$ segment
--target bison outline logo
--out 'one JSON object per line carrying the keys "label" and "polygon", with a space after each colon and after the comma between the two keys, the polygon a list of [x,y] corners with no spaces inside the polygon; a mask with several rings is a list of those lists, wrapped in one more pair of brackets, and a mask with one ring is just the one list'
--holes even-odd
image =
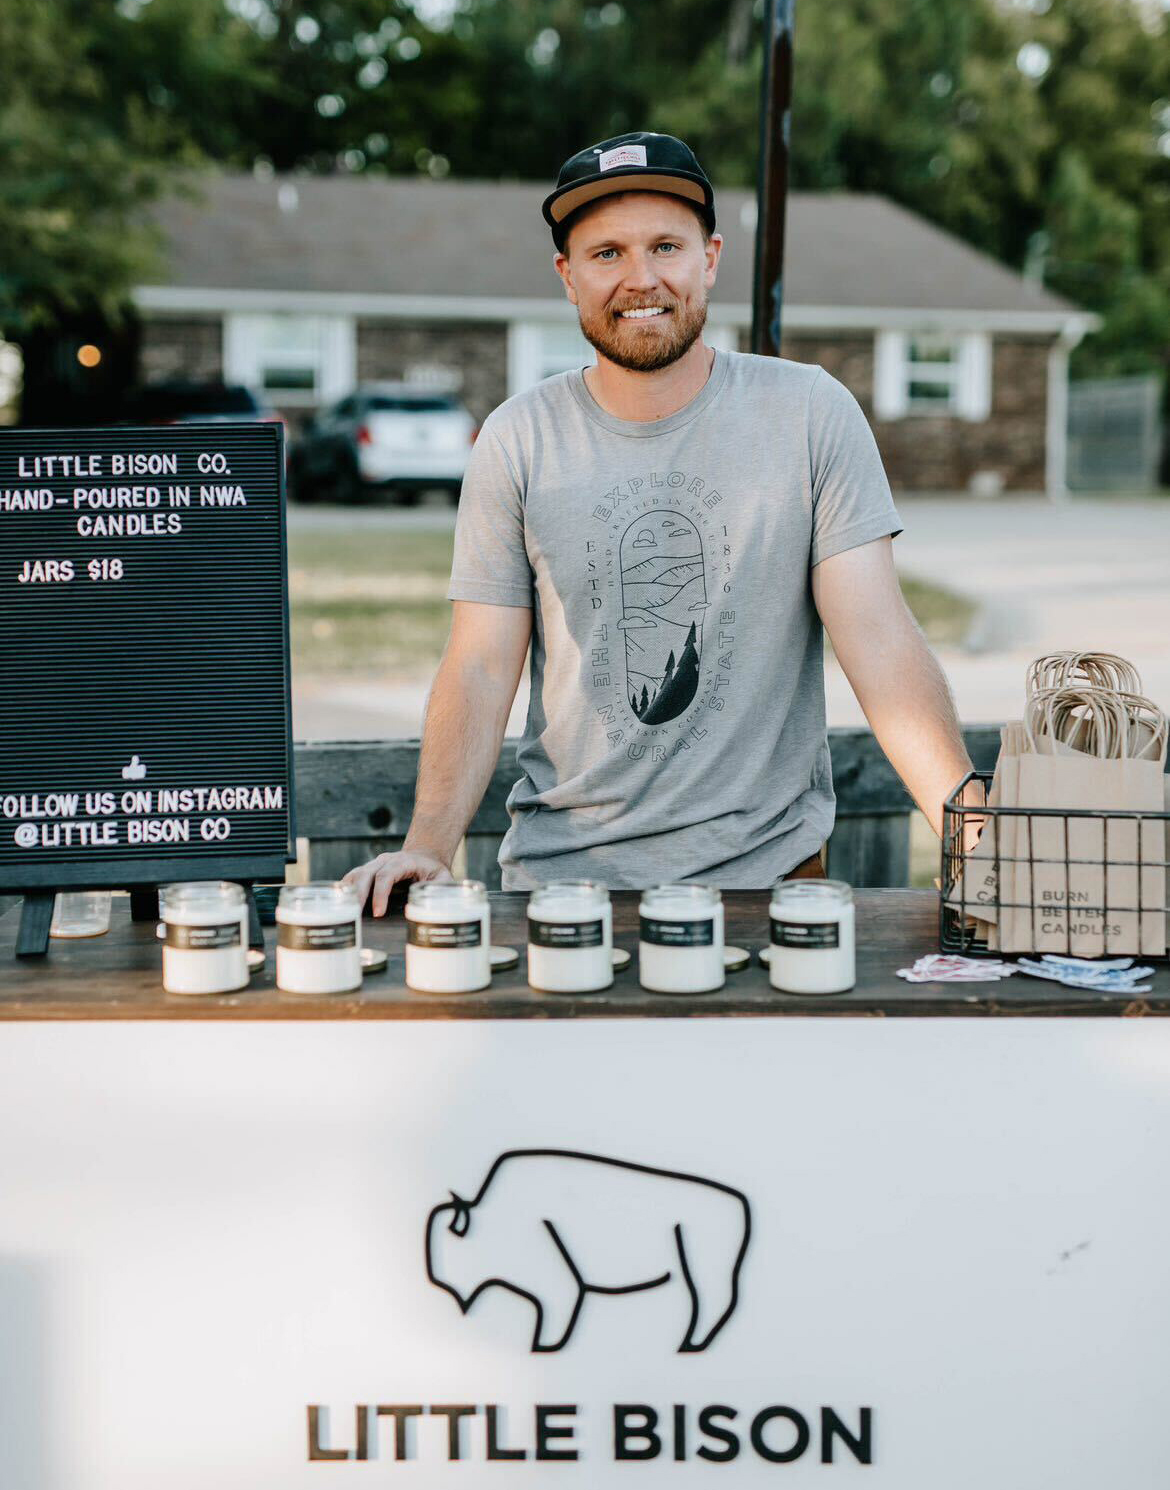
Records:
{"label": "bison outline logo", "polygon": [[426,1269],[429,1282],[451,1294],[465,1315],[485,1289],[498,1286],[530,1301],[537,1312],[531,1351],[552,1352],[563,1350],[574,1330],[587,1294],[618,1295],[661,1287],[680,1275],[690,1300],[690,1316],[678,1352],[706,1351],[734,1312],[738,1301],[739,1276],[750,1238],[751,1214],[747,1196],[730,1186],[702,1177],[569,1150],[518,1148],[498,1155],[472,1201],[456,1196],[432,1209],[426,1224]]}

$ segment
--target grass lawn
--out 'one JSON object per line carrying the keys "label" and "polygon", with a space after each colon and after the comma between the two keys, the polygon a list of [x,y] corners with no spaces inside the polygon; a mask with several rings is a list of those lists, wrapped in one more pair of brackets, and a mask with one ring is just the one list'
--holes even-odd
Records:
{"label": "grass lawn", "polygon": [[375,673],[431,680],[450,627],[450,605],[445,597],[451,563],[452,535],[449,531],[377,531],[297,532],[290,536],[289,555],[291,648],[295,667],[302,674],[367,676]]}
{"label": "grass lawn", "polygon": [[[291,642],[295,666],[301,674],[365,676],[391,673],[401,679],[431,679],[449,631],[451,609],[445,597],[454,537],[450,530],[339,529],[292,532],[289,547]],[[903,577],[902,585],[906,600],[931,644],[960,644],[976,613],[975,603],[938,585]]]}
{"label": "grass lawn", "polygon": [[908,605],[931,644],[958,645],[962,643],[978,611],[977,603],[966,597],[939,586],[904,575],[901,579],[902,591]]}
{"label": "grass lawn", "polygon": [[447,530],[340,527],[336,529],[293,529],[289,539],[289,572],[300,571],[312,574],[335,573],[347,575],[426,574],[447,578],[451,567],[453,531]]}

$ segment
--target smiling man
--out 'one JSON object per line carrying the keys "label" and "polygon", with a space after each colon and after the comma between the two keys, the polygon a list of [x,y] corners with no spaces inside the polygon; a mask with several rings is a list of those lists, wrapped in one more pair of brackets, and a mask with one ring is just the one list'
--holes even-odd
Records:
{"label": "smiling man", "polygon": [[619,889],[671,880],[758,889],[786,876],[823,874],[820,852],[834,824],[834,800],[825,719],[822,624],[884,751],[938,832],[943,798],[970,768],[948,686],[901,596],[890,547],[901,527],[872,434],[852,394],[818,366],[709,349],[701,338],[722,249],[710,183],[687,145],[665,134],[633,133],[589,147],[567,161],[543,209],[556,246],[554,265],[597,357],[596,365],[552,377],[501,405],[483,424],[462,489],[449,598],[455,603],[451,636],[429,697],[412,822],[403,852],[381,857],[349,874],[378,915],[399,880],[449,878],[452,858],[491,776],[530,641],[531,697],[500,859],[504,889],[527,889],[562,878],[592,878]]}

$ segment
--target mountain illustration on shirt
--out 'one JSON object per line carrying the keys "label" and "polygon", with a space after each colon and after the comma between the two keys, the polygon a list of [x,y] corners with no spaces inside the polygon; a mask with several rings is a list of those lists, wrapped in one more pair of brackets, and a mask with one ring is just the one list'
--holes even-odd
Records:
{"label": "mountain illustration on shirt", "polygon": [[693,700],[699,681],[703,616],[708,606],[702,538],[691,520],[675,512],[653,511],[638,518],[623,533],[619,551],[622,593],[622,618],[617,624],[625,639],[627,696],[634,712],[644,724],[660,724],[679,716]]}

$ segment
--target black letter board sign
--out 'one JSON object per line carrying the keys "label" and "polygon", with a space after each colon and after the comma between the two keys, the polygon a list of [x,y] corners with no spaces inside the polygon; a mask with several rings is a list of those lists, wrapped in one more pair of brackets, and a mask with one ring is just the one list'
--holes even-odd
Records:
{"label": "black letter board sign", "polygon": [[0,891],[156,884],[182,878],[283,879],[293,835],[282,427],[275,423],[202,425],[0,432]]}

